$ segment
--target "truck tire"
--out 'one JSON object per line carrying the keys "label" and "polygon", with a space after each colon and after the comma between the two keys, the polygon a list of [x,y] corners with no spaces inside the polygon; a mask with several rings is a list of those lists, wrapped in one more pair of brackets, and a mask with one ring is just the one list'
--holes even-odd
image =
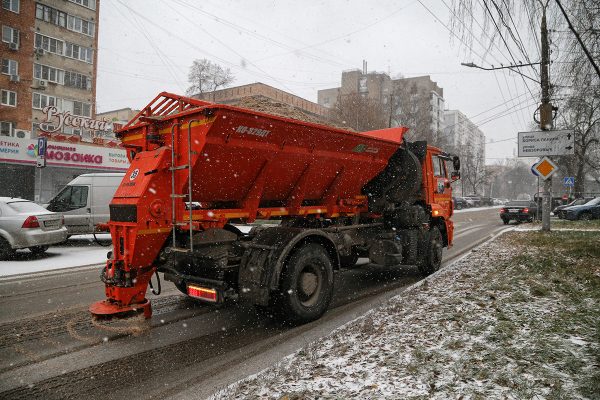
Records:
{"label": "truck tire", "polygon": [[295,323],[306,323],[320,318],[328,308],[333,292],[333,270],[331,261],[327,252],[321,245],[314,243],[308,243],[296,250],[286,264],[281,280],[279,293],[275,296],[273,304],[277,315],[284,321]]}
{"label": "truck tire", "polygon": [[418,268],[423,275],[429,275],[439,270],[441,266],[443,245],[442,238],[439,228],[434,226],[429,232],[429,239],[425,250],[425,254],[420,264],[419,262]]}

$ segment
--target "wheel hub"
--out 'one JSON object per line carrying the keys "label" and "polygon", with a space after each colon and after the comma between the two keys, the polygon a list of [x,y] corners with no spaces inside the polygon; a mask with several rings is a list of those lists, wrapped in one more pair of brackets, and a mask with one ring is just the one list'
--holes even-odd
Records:
{"label": "wheel hub", "polygon": [[304,296],[309,297],[314,294],[317,288],[318,284],[318,278],[316,274],[312,272],[303,272],[300,279],[300,288]]}

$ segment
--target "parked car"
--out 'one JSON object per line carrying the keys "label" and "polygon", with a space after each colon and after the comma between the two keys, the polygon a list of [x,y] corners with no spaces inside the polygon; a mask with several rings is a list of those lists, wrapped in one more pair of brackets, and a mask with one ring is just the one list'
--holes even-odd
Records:
{"label": "parked car", "polygon": [[479,207],[482,205],[481,200],[481,198],[477,196],[465,196],[464,198],[467,202],[470,208],[471,207]]}
{"label": "parked car", "polygon": [[483,206],[493,206],[494,204],[494,199],[490,197],[481,197],[480,199],[482,207]]}
{"label": "parked car", "polygon": [[18,198],[0,197],[0,259],[4,260],[12,257],[16,249],[28,248],[32,253],[39,254],[44,253],[50,245],[60,243],[67,239],[67,230],[64,226],[63,216],[49,211],[34,202]]}
{"label": "parked car", "polygon": [[453,197],[454,207],[454,209],[459,210],[469,207],[467,202],[464,198],[460,197]]}
{"label": "parked car", "polygon": [[564,219],[566,214],[565,208],[573,206],[582,205],[586,203],[592,199],[593,198],[579,198],[574,200],[567,204],[558,206],[553,209],[552,213],[560,219]]}
{"label": "parked car", "polygon": [[537,210],[537,206],[535,202],[531,201],[511,201],[504,205],[504,207],[500,209],[500,217],[504,223],[504,224],[508,224],[511,220],[515,220],[517,223],[524,222],[532,222],[536,216]]}
{"label": "parked car", "polygon": [[564,209],[565,213],[565,219],[570,220],[588,220],[600,218],[600,196],[593,199],[582,205],[571,206]]}
{"label": "parked car", "polygon": [[106,223],[109,219],[109,204],[113,197],[125,174],[123,173],[92,173],[90,174],[83,174],[74,179],[65,186],[49,203],[46,207],[49,211],[64,213],[65,219],[65,224],[69,235],[95,233],[97,224]]}

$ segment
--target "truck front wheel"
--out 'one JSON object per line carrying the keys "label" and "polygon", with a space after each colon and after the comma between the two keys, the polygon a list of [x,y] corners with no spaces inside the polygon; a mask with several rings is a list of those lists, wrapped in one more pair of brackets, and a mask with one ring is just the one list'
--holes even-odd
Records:
{"label": "truck front wheel", "polygon": [[418,266],[421,273],[425,275],[429,275],[439,270],[441,266],[442,258],[442,252],[443,246],[441,233],[438,227],[433,227],[429,232],[429,238],[423,259]]}
{"label": "truck front wheel", "polygon": [[274,305],[282,319],[297,323],[306,323],[317,319],[323,315],[327,309],[331,300],[333,292],[333,274],[332,263],[326,250],[320,244],[310,243],[302,246],[293,254],[287,263],[281,279],[280,291],[274,300]]}

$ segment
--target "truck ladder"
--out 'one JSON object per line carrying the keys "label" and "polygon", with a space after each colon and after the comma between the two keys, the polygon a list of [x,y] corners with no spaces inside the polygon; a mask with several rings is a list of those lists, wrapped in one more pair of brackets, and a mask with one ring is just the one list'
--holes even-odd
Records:
{"label": "truck ladder", "polygon": [[[190,120],[188,123],[187,142],[188,152],[188,160],[187,164],[180,165],[176,165],[175,150],[175,128],[181,129],[181,123],[174,123],[171,128],[171,184],[172,228],[172,245],[171,250],[184,253],[193,252],[193,236],[192,205],[192,161],[191,134],[192,122],[197,120]],[[176,228],[179,226],[188,226],[189,232],[189,249],[178,248],[176,241]],[[176,192],[176,172],[185,169],[188,171],[188,191],[187,195]],[[187,197],[189,216],[188,222],[177,221],[176,204],[176,199]]]}

